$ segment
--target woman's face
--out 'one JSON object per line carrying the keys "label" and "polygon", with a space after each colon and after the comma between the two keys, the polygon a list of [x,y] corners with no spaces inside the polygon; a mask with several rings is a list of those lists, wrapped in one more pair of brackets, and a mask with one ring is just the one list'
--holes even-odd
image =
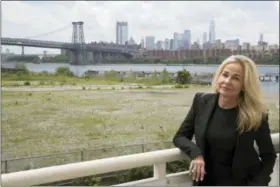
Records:
{"label": "woman's face", "polygon": [[218,91],[220,94],[221,95],[228,97],[237,97],[241,91],[243,87],[244,71],[244,70],[240,63],[232,62],[234,63],[227,64],[219,76],[217,81]]}

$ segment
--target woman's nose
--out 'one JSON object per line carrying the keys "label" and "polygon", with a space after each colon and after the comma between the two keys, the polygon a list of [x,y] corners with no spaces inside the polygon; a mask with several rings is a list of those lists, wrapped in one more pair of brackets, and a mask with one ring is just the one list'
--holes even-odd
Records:
{"label": "woman's nose", "polygon": [[227,77],[225,80],[226,83],[229,83],[230,81],[230,77]]}

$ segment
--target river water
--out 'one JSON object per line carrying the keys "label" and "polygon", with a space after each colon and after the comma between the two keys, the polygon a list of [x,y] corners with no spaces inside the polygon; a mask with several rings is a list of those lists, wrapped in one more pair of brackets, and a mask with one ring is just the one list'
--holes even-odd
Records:
{"label": "river water", "polygon": [[[36,72],[48,71],[49,72],[55,72],[56,68],[61,66],[65,67],[69,67],[70,69],[75,75],[80,76],[84,74],[88,70],[95,70],[100,72],[113,70],[118,71],[141,71],[148,72],[161,71],[165,68],[169,72],[176,72],[180,70],[185,69],[192,73],[199,72],[214,72],[218,69],[218,65],[173,65],[175,66],[159,64],[156,65],[152,64],[121,64],[99,65],[73,65],[67,64],[45,63],[37,64],[29,63],[25,63],[28,70]],[[270,82],[262,82],[262,87],[265,93],[279,93],[279,82],[274,81]],[[256,67],[260,73],[279,73],[279,65],[260,65]]]}

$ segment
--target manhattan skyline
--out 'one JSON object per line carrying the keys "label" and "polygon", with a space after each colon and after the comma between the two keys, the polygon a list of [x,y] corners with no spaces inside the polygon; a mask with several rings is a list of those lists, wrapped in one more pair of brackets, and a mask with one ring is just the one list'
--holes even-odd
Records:
{"label": "manhattan skyline", "polygon": [[[222,1],[198,2],[183,1],[179,2],[144,2],[123,2],[119,1],[111,2],[85,2],[81,1],[77,2],[72,1],[67,2],[23,1],[4,1],[2,4],[2,37],[18,37],[22,38],[36,36],[62,28],[69,28],[59,32],[33,38],[40,40],[48,40],[66,42],[71,42],[72,34],[72,21],[84,21],[84,33],[86,42],[97,41],[115,42],[116,35],[116,21],[124,21],[128,22],[128,36],[133,38],[140,45],[141,36],[155,36],[155,40],[163,40],[166,38],[172,38],[174,32],[181,32],[187,29],[191,30],[193,40],[198,39],[202,41],[203,32],[209,32],[209,23],[213,17],[215,21],[216,39],[220,39],[223,41],[239,38],[241,42],[249,42],[255,45],[259,38],[260,33],[263,33],[264,40],[271,44],[279,44],[279,1],[274,1],[262,2],[258,1],[236,2],[220,2]],[[26,53],[41,53],[44,49],[40,48],[33,48],[25,47]],[[9,48],[11,52],[20,53],[21,47],[3,46],[3,50]],[[53,51],[60,51],[53,49],[46,49],[50,54]]]}

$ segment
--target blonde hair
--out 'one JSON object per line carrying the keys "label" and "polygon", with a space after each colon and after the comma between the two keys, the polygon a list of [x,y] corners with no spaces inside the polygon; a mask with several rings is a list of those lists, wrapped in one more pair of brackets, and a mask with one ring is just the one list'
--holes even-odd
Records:
{"label": "blonde hair", "polygon": [[231,63],[240,63],[244,70],[243,88],[238,98],[238,106],[239,110],[237,122],[238,127],[237,129],[240,133],[248,131],[253,129],[255,130],[259,128],[262,120],[265,116],[266,111],[266,107],[263,100],[263,96],[258,73],[256,66],[254,61],[247,57],[242,55],[232,55],[223,61],[216,72],[212,82],[212,88],[215,93],[218,93],[218,88],[217,81],[225,66]]}

